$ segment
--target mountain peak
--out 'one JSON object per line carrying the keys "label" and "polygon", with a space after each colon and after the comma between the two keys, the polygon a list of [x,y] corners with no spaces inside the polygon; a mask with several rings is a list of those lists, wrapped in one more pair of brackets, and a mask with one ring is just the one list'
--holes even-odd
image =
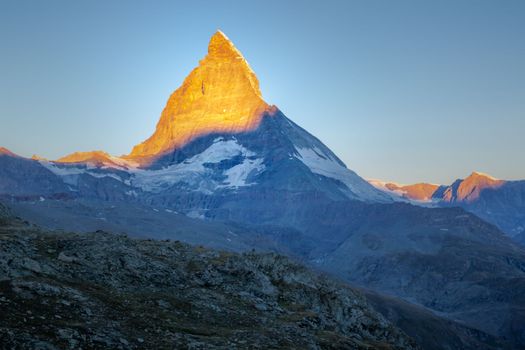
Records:
{"label": "mountain peak", "polygon": [[485,178],[490,180],[499,181],[498,179],[492,176],[485,173],[474,171],[466,178]]}
{"label": "mountain peak", "polygon": [[104,151],[90,151],[88,152],[76,152],[65,156],[56,160],[55,163],[60,163],[69,164],[76,163],[94,165],[94,166],[111,168],[132,168],[138,166],[131,161],[112,156]]}
{"label": "mountain peak", "polygon": [[9,150],[9,149],[2,147],[0,147],[0,155],[16,156],[14,157],[18,156],[17,155]]}
{"label": "mountain peak", "polygon": [[128,158],[132,158],[143,164],[147,164],[157,157],[175,149],[180,148],[198,137],[213,133],[227,133],[231,134],[252,131],[258,127],[263,116],[274,111],[262,98],[257,77],[242,55],[224,33],[219,30],[211,37],[208,49],[208,54],[200,61],[198,66],[187,76],[182,85],[170,97],[162,113],[154,134],[144,142],[135,146]]}
{"label": "mountain peak", "polygon": [[91,160],[103,160],[110,159],[110,155],[103,151],[91,151],[89,152],[76,152],[63,157],[58,159],[56,162],[63,163],[74,163],[85,162]]}
{"label": "mountain peak", "polygon": [[474,171],[465,179],[456,181],[455,185],[450,186],[443,194],[443,199],[448,202],[472,202],[479,198],[481,192],[487,189],[495,189],[501,187],[505,182],[504,180],[500,180],[484,173]]}
{"label": "mountain peak", "polygon": [[240,52],[231,41],[221,30],[217,30],[213,35],[210,40],[208,47],[208,57],[227,58],[238,58],[245,59]]}
{"label": "mountain peak", "polygon": [[427,202],[431,200],[434,193],[439,187],[439,185],[427,183],[419,183],[407,185],[403,185],[391,182],[386,182],[372,179],[368,180],[373,186],[381,190],[409,199],[423,202]]}

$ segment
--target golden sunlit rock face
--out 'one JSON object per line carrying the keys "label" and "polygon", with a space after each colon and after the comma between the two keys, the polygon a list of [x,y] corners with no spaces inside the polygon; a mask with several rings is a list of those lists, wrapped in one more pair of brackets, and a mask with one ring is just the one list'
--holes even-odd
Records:
{"label": "golden sunlit rock face", "polygon": [[207,56],[199,62],[199,66],[192,71],[182,84],[170,97],[162,113],[154,134],[144,142],[135,146],[128,157],[140,161],[153,157],[169,150],[181,147],[197,137],[211,133],[238,133],[256,129],[260,123],[264,112],[274,109],[263,101],[257,78],[247,62],[242,55],[222,32],[218,31],[212,36],[209,44]]}
{"label": "golden sunlit rock face", "polygon": [[77,163],[93,161],[103,161],[108,160],[112,157],[105,152],[101,151],[92,151],[90,152],[76,152],[68,155],[56,160],[56,162],[65,163]]}
{"label": "golden sunlit rock face", "polygon": [[506,182],[503,180],[499,180],[485,174],[474,172],[472,174],[461,182],[455,194],[452,187],[448,188],[444,194],[444,200],[450,202],[452,201],[471,202],[479,198],[480,193],[485,189],[494,189],[502,186]]}
{"label": "golden sunlit rock face", "polygon": [[421,183],[410,185],[401,186],[391,183],[389,183],[384,186],[393,192],[397,190],[403,192],[405,197],[415,200],[422,201],[427,201],[431,200],[432,196],[439,186],[437,185],[425,183]]}
{"label": "golden sunlit rock face", "polygon": [[[61,163],[79,163],[88,164],[101,167],[120,168],[133,168],[139,165],[134,162],[116,157],[114,157],[103,151],[92,151],[90,152],[76,152],[63,157],[54,162]],[[36,160],[46,160],[39,157],[34,156],[33,159]]]}

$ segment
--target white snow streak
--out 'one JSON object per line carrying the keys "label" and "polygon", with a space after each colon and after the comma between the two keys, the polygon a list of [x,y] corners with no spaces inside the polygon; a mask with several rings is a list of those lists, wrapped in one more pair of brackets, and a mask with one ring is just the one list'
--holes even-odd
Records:
{"label": "white snow streak", "polygon": [[388,197],[383,195],[379,190],[377,190],[356,174],[316,147],[314,148],[305,148],[295,147],[300,156],[300,159],[313,173],[337,180],[343,183],[352,192],[362,200],[382,201],[386,201]]}

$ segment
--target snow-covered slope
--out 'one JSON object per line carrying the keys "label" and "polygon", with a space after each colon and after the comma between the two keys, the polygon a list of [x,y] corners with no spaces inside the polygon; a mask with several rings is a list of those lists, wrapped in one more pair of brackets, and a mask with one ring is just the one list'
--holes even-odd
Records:
{"label": "snow-covered slope", "polygon": [[364,183],[363,179],[359,177],[356,173],[348,169],[340,160],[332,158],[329,154],[325,154],[323,151],[316,147],[311,148],[305,147],[306,148],[297,147],[296,149],[299,154],[298,158],[308,167],[311,172],[322,176],[331,179],[341,182],[350,192],[360,199],[370,201],[386,201],[386,197],[380,196],[375,189]]}

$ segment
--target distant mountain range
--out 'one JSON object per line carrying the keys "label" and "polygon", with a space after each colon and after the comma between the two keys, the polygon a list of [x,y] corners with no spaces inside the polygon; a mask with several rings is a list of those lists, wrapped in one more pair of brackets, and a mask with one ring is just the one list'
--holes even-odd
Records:
{"label": "distant mountain range", "polygon": [[[519,348],[525,346],[525,251],[494,226],[461,208],[426,208],[413,204],[412,199],[432,202],[435,194],[441,187],[422,185],[407,189],[387,187],[376,188],[351,170],[322,142],[286,117],[277,107],[267,104],[262,98],[255,75],[242,55],[222,32],[216,32],[211,39],[207,55],[168,100],[153,135],[133,148],[129,155],[116,157],[100,151],[74,153],[55,161],[22,158],[4,149],[0,154],[0,195],[20,217],[48,228],[81,231],[109,230],[143,237],[180,239],[187,242],[236,251],[253,249],[275,251],[289,255],[315,268],[338,276],[346,281],[388,297],[373,297],[379,308],[390,311],[385,315],[429,349],[439,349],[442,343],[455,342],[450,348],[472,349]],[[441,192],[451,201],[476,199],[470,205],[485,197],[485,190],[459,188],[459,184]],[[427,329],[436,324],[454,339],[433,339]],[[513,186],[495,181],[494,191],[512,191]],[[417,318],[418,322],[403,323],[398,316]],[[402,298],[393,305],[388,298]],[[520,206],[510,213],[520,212]]]}
{"label": "distant mountain range", "polygon": [[409,185],[402,185],[374,180],[368,181],[374,186],[392,195],[409,200],[415,204],[442,206],[459,206],[496,225],[516,241],[525,245],[525,181],[510,181],[497,179],[484,173],[474,172],[464,179],[459,179],[450,185],[439,185],[424,183]]}

